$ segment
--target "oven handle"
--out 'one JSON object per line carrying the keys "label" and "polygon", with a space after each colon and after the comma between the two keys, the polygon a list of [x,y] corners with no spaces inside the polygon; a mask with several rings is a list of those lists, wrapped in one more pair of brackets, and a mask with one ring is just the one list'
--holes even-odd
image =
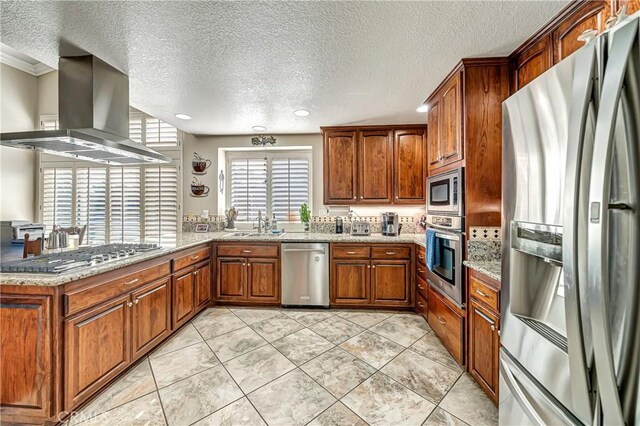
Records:
{"label": "oven handle", "polygon": [[460,241],[460,237],[459,235],[451,234],[445,234],[437,232],[435,235],[438,238],[440,238],[455,241]]}

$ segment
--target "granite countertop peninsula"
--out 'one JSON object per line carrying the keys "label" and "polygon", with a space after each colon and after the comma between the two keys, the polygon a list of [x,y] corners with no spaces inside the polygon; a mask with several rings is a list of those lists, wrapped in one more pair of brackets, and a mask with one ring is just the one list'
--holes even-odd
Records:
{"label": "granite countertop peninsula", "polygon": [[386,243],[391,244],[414,243],[425,246],[425,234],[403,234],[393,237],[376,234],[368,236],[352,236],[348,234],[315,233],[297,232],[289,232],[277,237],[249,237],[233,236],[231,231],[222,231],[220,232],[197,233],[185,232],[179,234],[175,243],[168,246],[164,246],[160,249],[100,265],[72,270],[64,273],[56,274],[30,273],[0,273],[0,285],[22,285],[45,286],[57,286],[110,271],[172,253],[190,248],[199,244],[215,241],[250,243],[263,242],[281,243],[288,242],[333,242],[356,243]]}

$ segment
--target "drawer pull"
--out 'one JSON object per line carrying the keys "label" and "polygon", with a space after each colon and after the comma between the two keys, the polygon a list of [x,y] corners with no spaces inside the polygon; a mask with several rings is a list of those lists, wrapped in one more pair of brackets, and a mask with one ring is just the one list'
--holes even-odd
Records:
{"label": "drawer pull", "polygon": [[394,255],[397,253],[394,251],[390,251],[392,252],[386,252],[386,255]]}
{"label": "drawer pull", "polygon": [[418,267],[418,271],[420,274],[424,274],[425,272],[423,269],[419,268]]}
{"label": "drawer pull", "polygon": [[352,255],[354,255],[358,253],[354,251],[353,251],[347,251],[347,254]]}
{"label": "drawer pull", "polygon": [[242,252],[245,253],[251,253],[252,251],[253,250],[243,249]]}
{"label": "drawer pull", "polygon": [[490,324],[492,332],[495,328],[495,321],[494,321],[486,315],[478,310],[474,308],[474,312],[487,322]]}
{"label": "drawer pull", "polygon": [[446,323],[446,322],[442,317],[438,316],[437,317],[438,321],[443,325],[447,324]]}
{"label": "drawer pull", "polygon": [[139,278],[135,278],[135,279],[125,282],[125,285],[131,285],[137,283],[139,280]]}
{"label": "drawer pull", "polygon": [[476,293],[482,297],[489,297],[488,294],[486,294],[480,290],[476,288],[475,291]]}
{"label": "drawer pull", "polygon": [[418,284],[418,288],[423,291],[425,290],[423,286],[420,284]]}
{"label": "drawer pull", "polygon": [[420,308],[424,308],[424,306],[421,302],[417,302],[417,303]]}
{"label": "drawer pull", "polygon": [[191,260],[196,260],[200,258],[200,255],[193,255],[195,256],[191,256]]}

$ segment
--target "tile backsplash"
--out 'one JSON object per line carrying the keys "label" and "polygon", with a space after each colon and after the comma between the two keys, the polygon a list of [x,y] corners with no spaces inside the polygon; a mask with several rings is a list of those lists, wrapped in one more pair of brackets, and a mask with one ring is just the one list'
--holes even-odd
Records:
{"label": "tile backsplash", "polygon": [[500,227],[470,227],[467,245],[468,259],[474,261],[499,261],[501,258],[502,232]]}

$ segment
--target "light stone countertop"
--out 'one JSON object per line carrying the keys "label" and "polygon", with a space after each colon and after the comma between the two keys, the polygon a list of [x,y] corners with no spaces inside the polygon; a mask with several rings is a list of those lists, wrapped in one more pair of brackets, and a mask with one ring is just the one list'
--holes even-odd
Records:
{"label": "light stone countertop", "polygon": [[462,263],[467,267],[483,274],[491,278],[501,281],[501,262],[498,260],[482,261],[470,260],[466,260]]}
{"label": "light stone countertop", "polygon": [[341,234],[290,232],[278,237],[243,237],[231,236],[229,230],[221,232],[197,233],[180,233],[175,245],[163,247],[160,249],[100,265],[73,270],[59,274],[27,273],[0,273],[0,285],[56,286],[110,271],[189,248],[204,243],[215,241],[232,241],[248,243],[263,242],[333,242],[356,243],[415,243],[425,247],[425,234],[402,234],[396,237],[383,236],[379,234],[361,237]]}

